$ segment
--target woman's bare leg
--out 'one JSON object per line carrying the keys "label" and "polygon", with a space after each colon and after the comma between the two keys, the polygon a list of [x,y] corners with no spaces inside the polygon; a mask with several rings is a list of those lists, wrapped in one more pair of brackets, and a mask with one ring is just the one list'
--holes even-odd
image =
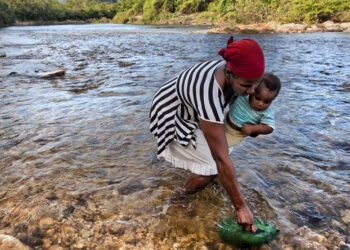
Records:
{"label": "woman's bare leg", "polygon": [[185,182],[184,185],[184,192],[188,194],[196,193],[197,192],[203,189],[213,180],[218,176],[216,175],[205,176],[203,175],[199,175],[192,173]]}

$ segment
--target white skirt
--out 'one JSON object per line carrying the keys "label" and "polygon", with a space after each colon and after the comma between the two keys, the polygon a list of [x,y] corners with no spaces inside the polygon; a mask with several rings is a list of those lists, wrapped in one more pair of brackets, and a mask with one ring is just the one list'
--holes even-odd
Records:
{"label": "white skirt", "polygon": [[162,158],[169,162],[174,166],[180,168],[191,171],[193,173],[200,175],[210,176],[211,175],[216,175],[218,174],[215,162],[212,157],[211,152],[202,131],[200,129],[196,129],[195,133],[196,137],[196,149],[190,142],[187,146],[182,145],[175,141],[172,141],[167,147],[160,155],[159,158]]}
{"label": "white skirt", "polygon": [[[191,143],[186,146],[184,146],[175,141],[171,142],[164,151],[160,154],[159,158],[164,159],[169,162],[175,167],[180,168],[191,171],[193,173],[200,175],[208,176],[213,175],[217,175],[218,173],[215,161],[212,157],[210,149],[202,131],[199,129],[195,130],[197,148],[194,148]],[[233,150],[233,146],[239,143],[244,137],[239,134],[241,133],[235,133],[227,128],[225,123],[225,133],[229,147],[229,153]]]}

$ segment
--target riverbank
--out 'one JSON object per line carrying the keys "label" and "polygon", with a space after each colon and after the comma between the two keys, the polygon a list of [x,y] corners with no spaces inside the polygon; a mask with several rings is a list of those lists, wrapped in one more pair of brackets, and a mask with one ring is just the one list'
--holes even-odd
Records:
{"label": "riverbank", "polygon": [[350,22],[344,23],[335,23],[331,21],[327,21],[319,24],[300,24],[292,23],[282,24],[274,22],[253,24],[248,24],[246,25],[242,24],[238,24],[231,26],[221,25],[217,25],[213,28],[208,30],[207,33],[302,33],[325,32],[350,32]]}
{"label": "riverbank", "polygon": [[[212,28],[205,30],[199,32],[204,33],[253,33],[301,33],[324,32],[350,32],[350,22],[341,22],[337,23],[332,21],[328,21],[321,23],[314,23],[310,24],[306,23],[280,23],[275,21],[264,23],[256,23],[246,24],[223,22],[209,22],[204,19],[199,19],[197,15],[187,15],[185,16],[181,16],[173,17],[169,19],[156,22],[157,24],[168,25],[205,25]],[[142,16],[140,16],[127,23],[142,24]]]}
{"label": "riverbank", "polygon": [[[222,34],[229,33],[256,34],[271,33],[302,33],[325,32],[350,32],[350,22],[336,23],[332,21],[327,21],[323,23],[313,24],[288,23],[284,24],[276,22],[245,24],[212,23],[205,21],[196,21],[190,16],[177,19],[164,20],[153,23],[150,25],[160,25],[164,26],[171,25],[198,26],[209,27],[200,31],[196,31],[196,33]],[[51,25],[71,25],[80,24],[103,23],[112,23],[112,21],[107,19],[101,20],[77,20],[55,21],[37,21],[17,22],[12,25],[0,26],[0,28],[3,28],[11,26],[28,26]],[[142,22],[142,17],[132,20],[127,24],[147,25]]]}
{"label": "riverbank", "polygon": [[14,26],[31,26],[50,25],[69,25],[82,24],[86,24],[93,23],[92,21],[86,20],[66,20],[64,21],[33,21],[17,22],[13,23],[15,24],[0,25],[0,28],[4,28]]}
{"label": "riverbank", "polygon": [[[236,23],[233,21],[213,20],[208,16],[200,15],[197,13],[184,15],[182,14],[172,14],[153,21],[147,24],[158,25],[188,25],[208,27],[210,28],[198,32],[201,33],[276,33],[301,33],[324,32],[350,32],[350,22],[342,22],[326,21],[322,23],[284,23],[276,21],[252,23]],[[113,19],[119,23],[143,25],[145,24],[143,15],[138,15],[124,19]]]}
{"label": "riverbank", "polygon": [[16,26],[31,26],[48,25],[69,25],[80,24],[84,24],[93,23],[89,20],[67,20],[63,21],[35,21],[17,22],[13,25]]}

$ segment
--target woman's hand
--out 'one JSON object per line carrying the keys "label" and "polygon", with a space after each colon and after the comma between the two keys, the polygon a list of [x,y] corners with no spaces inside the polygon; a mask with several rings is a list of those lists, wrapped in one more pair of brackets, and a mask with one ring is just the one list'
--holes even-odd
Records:
{"label": "woman's hand", "polygon": [[244,206],[244,207],[237,209],[236,210],[236,215],[238,224],[242,225],[245,229],[247,231],[251,232],[255,232],[257,229],[255,224],[254,223],[254,219],[253,214],[248,206]]}

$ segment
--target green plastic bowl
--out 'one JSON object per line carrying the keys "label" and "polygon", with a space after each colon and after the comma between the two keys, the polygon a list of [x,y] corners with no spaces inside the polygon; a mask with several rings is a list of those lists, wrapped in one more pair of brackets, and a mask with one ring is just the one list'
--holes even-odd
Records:
{"label": "green plastic bowl", "polygon": [[276,227],[260,219],[255,219],[255,223],[257,228],[256,232],[252,233],[247,231],[233,219],[229,218],[222,221],[218,224],[219,234],[222,239],[226,242],[232,244],[233,246],[240,247],[259,246],[271,242],[277,235],[280,231]]}

